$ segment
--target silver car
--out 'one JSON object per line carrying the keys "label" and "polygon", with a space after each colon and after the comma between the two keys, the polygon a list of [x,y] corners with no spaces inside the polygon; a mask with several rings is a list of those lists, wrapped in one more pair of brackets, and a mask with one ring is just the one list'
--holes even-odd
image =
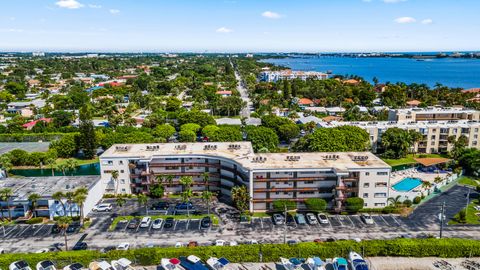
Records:
{"label": "silver car", "polygon": [[370,225],[374,225],[374,223],[373,219],[370,215],[370,214],[365,213],[361,215],[361,219],[365,224]]}

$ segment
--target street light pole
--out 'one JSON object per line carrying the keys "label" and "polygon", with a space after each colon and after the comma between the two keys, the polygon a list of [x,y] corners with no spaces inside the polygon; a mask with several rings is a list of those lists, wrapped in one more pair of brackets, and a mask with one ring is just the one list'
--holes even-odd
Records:
{"label": "street light pole", "polygon": [[284,212],[285,216],[284,225],[284,231],[283,240],[284,244],[286,244],[286,240],[287,226],[287,207],[285,202],[284,207]]}
{"label": "street light pole", "polygon": [[466,199],[465,215],[466,216],[467,216],[469,204],[470,202],[469,197],[470,199],[470,194],[471,190],[469,187]]}
{"label": "street light pole", "polygon": [[445,215],[445,202],[443,202],[441,210],[440,219],[440,233],[439,238],[441,239],[443,234],[443,230]]}

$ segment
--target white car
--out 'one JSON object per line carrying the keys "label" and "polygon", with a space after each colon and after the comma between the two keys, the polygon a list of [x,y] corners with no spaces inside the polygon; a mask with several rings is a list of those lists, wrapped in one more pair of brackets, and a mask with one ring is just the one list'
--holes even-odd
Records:
{"label": "white car", "polygon": [[368,225],[373,225],[374,223],[373,219],[369,214],[365,213],[361,215],[361,218],[364,223]]}
{"label": "white car", "polygon": [[112,208],[112,204],[106,203],[102,203],[97,205],[91,210],[98,212],[109,212],[111,211],[113,207]]}
{"label": "white car", "polygon": [[236,246],[239,244],[235,241],[230,241],[229,244],[229,246]]}
{"label": "white car", "polygon": [[227,243],[223,240],[216,240],[215,242],[215,246],[225,246],[225,243]]}
{"label": "white car", "polygon": [[313,225],[317,224],[317,220],[314,214],[312,213],[307,213],[306,216],[306,220],[308,224]]}
{"label": "white car", "polygon": [[130,248],[130,244],[126,242],[123,243],[119,244],[121,245],[118,245],[116,249],[119,250],[128,250]]}
{"label": "white car", "polygon": [[185,246],[182,242],[178,242],[175,244],[175,248],[180,248]]}
{"label": "white car", "polygon": [[148,228],[150,226],[151,222],[151,217],[145,216],[147,217],[143,217],[140,223],[140,227],[143,228]]}
{"label": "white car", "polygon": [[327,215],[323,214],[324,213],[319,213],[317,216],[320,223],[321,224],[329,224],[329,221]]}
{"label": "white car", "polygon": [[152,224],[152,229],[161,229],[163,223],[163,219],[159,218],[158,218],[154,220]]}
{"label": "white car", "polygon": [[246,243],[254,245],[255,244],[259,244],[259,242],[257,240],[254,239],[250,240]]}

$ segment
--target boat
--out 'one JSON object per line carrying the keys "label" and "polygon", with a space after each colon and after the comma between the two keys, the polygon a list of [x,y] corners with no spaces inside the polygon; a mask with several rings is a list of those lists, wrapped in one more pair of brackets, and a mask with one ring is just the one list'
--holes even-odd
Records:
{"label": "boat", "polygon": [[179,259],[175,258],[170,259],[164,258],[162,259],[161,260],[161,265],[164,270],[186,270],[179,264],[181,263]]}
{"label": "boat", "polygon": [[337,257],[333,259],[333,266],[334,270],[348,270],[348,263],[346,259],[345,258]]}
{"label": "boat", "polygon": [[26,261],[22,260],[18,261],[16,261],[10,264],[9,266],[9,270],[32,270]]}
{"label": "boat", "polygon": [[306,266],[311,270],[325,270],[325,262],[324,262],[318,257],[314,257],[312,258],[308,258],[306,261]]}
{"label": "boat", "polygon": [[68,265],[63,268],[63,270],[79,270],[84,269],[83,265],[79,263],[75,263]]}
{"label": "boat", "polygon": [[227,259],[223,258],[218,259],[214,257],[211,257],[206,261],[209,268],[213,270],[220,270],[220,269],[224,270],[228,269],[227,266],[230,262]]}
{"label": "boat", "polygon": [[40,261],[36,266],[36,270],[56,270],[56,268],[53,262],[51,261],[48,260],[44,261]]}
{"label": "boat", "polygon": [[201,259],[193,255],[191,255],[187,257],[180,257],[180,265],[186,270],[209,270],[201,261]]}
{"label": "boat", "polygon": [[281,264],[284,268],[286,270],[295,270],[296,268],[292,262],[291,263],[289,259],[283,258],[282,257],[280,258]]}
{"label": "boat", "polygon": [[118,260],[112,260],[111,262],[111,266],[116,270],[133,270],[135,269],[131,266],[132,262],[129,260],[125,258],[122,258]]}
{"label": "boat", "polygon": [[114,268],[106,261],[98,261],[100,262],[94,261],[96,262],[91,262],[89,265],[89,269],[92,270],[114,270]]}
{"label": "boat", "polygon": [[362,257],[357,253],[352,251],[349,254],[350,265],[352,270],[369,270],[369,268],[367,262],[365,261],[363,257]]}

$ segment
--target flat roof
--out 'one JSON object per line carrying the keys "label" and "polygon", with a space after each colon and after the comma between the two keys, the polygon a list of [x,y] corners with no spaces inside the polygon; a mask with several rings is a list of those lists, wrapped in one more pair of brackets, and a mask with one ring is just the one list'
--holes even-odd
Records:
{"label": "flat roof", "polygon": [[49,148],[50,142],[9,142],[7,143],[0,143],[0,154],[3,154],[11,151],[15,149],[20,149],[29,152],[47,152]]}
{"label": "flat roof", "polygon": [[64,192],[73,191],[81,187],[85,187],[89,189],[100,180],[100,176],[57,176],[53,177],[32,177],[10,178],[0,180],[0,189],[9,188],[13,190],[14,197],[13,200],[27,200],[29,195],[33,193],[37,193],[43,198],[50,198],[56,192],[60,191]]}
{"label": "flat roof", "polygon": [[333,121],[329,123],[325,122],[319,124],[323,127],[336,127],[348,125],[353,126],[364,128],[373,128],[384,129],[396,127],[405,129],[408,128],[468,128],[472,126],[480,126],[480,121],[464,120],[454,120],[452,121],[428,121],[406,122],[387,121],[369,122],[343,122]]}
{"label": "flat roof", "polygon": [[[246,169],[253,170],[286,169],[335,169],[338,171],[345,171],[349,169],[391,168],[389,165],[373,154],[369,152],[343,152],[285,153],[254,153],[252,146],[250,142],[213,142],[211,143],[174,143],[152,144],[134,144],[114,145],[103,153],[100,157],[102,160],[114,158],[127,158],[145,160],[151,160],[155,158],[182,156],[211,156],[228,159],[236,162]],[[231,147],[234,145],[238,147]]]}
{"label": "flat roof", "polygon": [[390,110],[399,113],[413,113],[420,114],[441,113],[470,113],[479,112],[477,111],[478,110],[455,107],[429,107],[425,108],[415,108],[395,109]]}
{"label": "flat roof", "polygon": [[414,158],[415,161],[426,167],[446,163],[450,161],[450,159],[446,158]]}

